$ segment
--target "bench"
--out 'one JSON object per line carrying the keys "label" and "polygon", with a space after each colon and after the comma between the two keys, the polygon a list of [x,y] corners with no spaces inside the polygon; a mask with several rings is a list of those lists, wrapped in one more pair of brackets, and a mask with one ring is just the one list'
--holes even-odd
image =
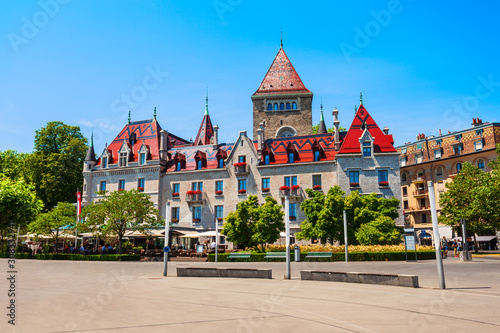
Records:
{"label": "bench", "polygon": [[230,253],[229,257],[228,255],[228,260],[231,261],[233,259],[244,259],[248,260],[250,258],[251,254],[252,253],[248,253],[240,252],[238,253],[236,252],[232,253]]}
{"label": "bench", "polygon": [[267,252],[265,257],[263,257],[267,260],[265,261],[269,261],[269,259],[286,259],[286,252]]}
{"label": "bench", "polygon": [[306,256],[306,260],[310,261],[310,259],[321,258],[328,258],[330,262],[333,255],[333,253],[331,252],[308,252],[308,254]]}

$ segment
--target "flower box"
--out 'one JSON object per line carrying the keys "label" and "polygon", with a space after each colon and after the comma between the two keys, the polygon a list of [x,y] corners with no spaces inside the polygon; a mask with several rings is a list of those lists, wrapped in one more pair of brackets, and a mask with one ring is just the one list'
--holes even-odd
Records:
{"label": "flower box", "polygon": [[262,192],[270,192],[270,188],[264,188],[263,187]]}
{"label": "flower box", "polygon": [[246,189],[242,189],[238,190],[238,193],[241,194],[246,194]]}
{"label": "flower box", "polygon": [[359,183],[357,182],[351,182],[350,185],[350,187],[359,187]]}
{"label": "flower box", "polygon": [[296,216],[289,216],[289,220],[293,221],[296,220]]}
{"label": "flower box", "polygon": [[389,185],[388,181],[381,181],[380,183],[379,181],[379,186],[389,186]]}
{"label": "flower box", "polygon": [[188,191],[185,193],[188,195],[193,195],[194,193],[194,191],[190,191],[192,190]]}
{"label": "flower box", "polygon": [[243,167],[247,165],[247,163],[245,162],[241,162],[237,163],[234,163],[234,166],[237,167]]}
{"label": "flower box", "polygon": [[136,189],[140,192],[143,192],[144,191],[144,187],[139,187]]}
{"label": "flower box", "polygon": [[193,221],[193,223],[199,223],[201,220],[198,218],[194,218]]}
{"label": "flower box", "polygon": [[217,218],[218,223],[219,222],[222,222],[223,220],[223,218],[219,218],[221,217]]}
{"label": "flower box", "polygon": [[285,191],[290,190],[290,187],[288,186],[281,186],[280,189],[280,191]]}
{"label": "flower box", "polygon": [[178,223],[179,221],[179,220],[174,218],[174,219],[171,220],[172,223]]}
{"label": "flower box", "polygon": [[223,191],[222,190],[219,190],[215,191],[215,194],[218,195],[222,195],[223,193]]}
{"label": "flower box", "polygon": [[118,191],[124,191],[124,189],[123,188],[119,188]]}
{"label": "flower box", "polygon": [[296,190],[300,188],[300,186],[298,185],[293,185],[292,187],[291,185],[291,190]]}
{"label": "flower box", "polygon": [[173,192],[172,195],[172,197],[179,197],[179,192]]}
{"label": "flower box", "polygon": [[320,185],[314,185],[313,188],[313,190],[321,190],[322,188],[322,186]]}
{"label": "flower box", "polygon": [[196,191],[193,191],[193,194],[197,195],[195,194],[200,194],[203,192],[199,190],[194,190]]}

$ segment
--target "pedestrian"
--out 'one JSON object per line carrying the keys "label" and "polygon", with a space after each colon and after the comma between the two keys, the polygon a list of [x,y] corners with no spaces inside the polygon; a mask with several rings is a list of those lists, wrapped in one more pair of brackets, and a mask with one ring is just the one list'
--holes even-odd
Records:
{"label": "pedestrian", "polygon": [[457,254],[458,244],[456,239],[454,239],[452,245],[454,252],[454,257],[457,257]]}
{"label": "pedestrian", "polygon": [[106,254],[106,247],[104,244],[101,249],[101,254],[104,254],[102,255]]}
{"label": "pedestrian", "polygon": [[442,244],[443,256],[443,258],[447,258],[448,250],[448,243],[446,239],[447,238],[443,236],[441,244]]}
{"label": "pedestrian", "polygon": [[82,244],[80,248],[80,254],[85,254],[85,248],[83,244]]}

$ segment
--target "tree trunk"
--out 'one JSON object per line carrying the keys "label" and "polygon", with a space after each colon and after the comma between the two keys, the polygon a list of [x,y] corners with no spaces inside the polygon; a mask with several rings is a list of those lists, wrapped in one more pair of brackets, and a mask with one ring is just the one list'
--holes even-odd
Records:
{"label": "tree trunk", "polygon": [[479,252],[477,240],[476,235],[476,233],[474,233],[474,252],[477,254]]}
{"label": "tree trunk", "polygon": [[119,234],[119,243],[118,250],[118,254],[122,254],[122,239],[123,235],[121,234]]}

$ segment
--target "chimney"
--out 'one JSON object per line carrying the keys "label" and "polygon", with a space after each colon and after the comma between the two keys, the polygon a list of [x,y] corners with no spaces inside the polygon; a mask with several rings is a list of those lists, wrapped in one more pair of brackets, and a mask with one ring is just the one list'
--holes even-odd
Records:
{"label": "chimney", "polygon": [[213,142],[214,148],[216,149],[218,145],[218,131],[219,127],[220,126],[216,125],[213,127],[214,131]]}
{"label": "chimney", "polygon": [[169,147],[168,138],[168,132],[162,129],[160,132],[160,148],[159,150],[160,160],[166,160],[168,155],[166,153]]}
{"label": "chimney", "polygon": [[385,135],[388,135],[389,133],[389,129],[387,126],[383,128],[383,131]]}
{"label": "chimney", "polygon": [[334,116],[334,125],[335,131],[334,135],[335,145],[335,149],[337,152],[340,148],[340,142],[339,125],[338,114],[339,112],[337,108],[335,106],[331,114]]}
{"label": "chimney", "polygon": [[439,136],[443,135],[442,134],[441,129],[439,129]]}

